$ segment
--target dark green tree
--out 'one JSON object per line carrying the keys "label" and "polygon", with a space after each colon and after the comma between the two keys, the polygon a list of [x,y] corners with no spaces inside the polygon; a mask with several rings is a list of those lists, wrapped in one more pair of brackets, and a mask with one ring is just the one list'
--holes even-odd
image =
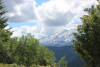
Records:
{"label": "dark green tree", "polygon": [[14,38],[10,38],[7,43],[6,46],[6,50],[7,48],[8,55],[10,58],[11,59],[7,61],[9,61],[9,65],[10,64],[16,63],[14,59],[15,55],[16,55],[15,50],[18,44],[18,38],[16,37],[12,37]]}
{"label": "dark green tree", "polygon": [[100,44],[99,46],[100,42],[100,1],[98,0],[97,0],[99,4],[99,6],[98,4],[96,9],[93,4],[92,7],[90,9],[86,8],[83,10],[87,12],[88,10],[88,15],[84,15],[83,17],[79,17],[82,19],[83,23],[83,25],[79,25],[77,26],[77,30],[79,33],[80,34],[76,33],[73,33],[74,37],[78,40],[77,41],[73,40],[72,43],[73,41],[73,47],[76,52],[77,50],[77,55],[78,53],[81,57],[81,59],[85,61],[86,65],[82,66],[85,67],[100,67],[100,55],[99,57],[100,53]]}
{"label": "dark green tree", "polygon": [[[4,29],[7,25],[8,27],[7,20],[8,22],[8,18],[5,19],[5,17],[1,17],[1,16],[7,12],[9,11],[2,10],[6,7],[3,5],[3,4],[2,0],[0,0],[0,25],[0,29]],[[10,36],[14,33],[9,31],[11,28],[7,29],[6,32],[10,34]]]}
{"label": "dark green tree", "polygon": [[53,67],[55,64],[56,57],[53,55],[55,54],[52,50],[48,52],[50,53],[47,55],[47,59],[49,60],[49,65],[50,63],[51,67]]}
{"label": "dark green tree", "polygon": [[9,40],[10,38],[10,34],[5,31],[4,29],[0,29],[0,63],[7,63],[8,59],[7,61],[8,57],[8,52],[6,48],[7,44],[8,43],[4,41],[6,40]]}
{"label": "dark green tree", "polygon": [[9,24],[6,23],[8,19],[9,18],[5,19],[5,17],[2,18],[1,16],[7,12],[8,11],[3,10],[5,7],[3,4],[2,0],[0,0],[0,48],[1,48],[0,53],[0,62],[3,63],[9,63],[13,62],[9,59],[11,59],[9,56],[10,53],[9,52],[7,49],[7,45],[8,47],[7,43],[10,38],[10,36],[11,36],[13,32],[8,31],[12,28],[10,28],[6,30],[5,31],[5,27]]}
{"label": "dark green tree", "polygon": [[26,66],[27,67],[31,66],[34,62],[35,58],[35,55],[37,55],[37,48],[39,45],[39,40],[35,38],[34,39],[34,34],[33,36],[29,33],[26,35],[22,35],[22,37],[17,39],[15,38],[17,40],[17,44],[15,41],[16,44],[14,44],[13,49],[14,47],[13,54],[15,62],[16,63],[19,65],[21,65],[21,64]]}
{"label": "dark green tree", "polygon": [[45,47],[42,45],[38,47],[38,54],[37,54],[35,62],[38,62],[35,64],[38,64],[42,66],[44,65],[45,67],[47,65],[45,57]]}
{"label": "dark green tree", "polygon": [[58,66],[61,67],[67,67],[67,63],[69,62],[66,61],[66,57],[64,55],[61,59],[60,61],[59,59]]}
{"label": "dark green tree", "polygon": [[38,52],[35,60],[36,64],[38,64],[42,66],[45,65],[43,66],[49,65],[54,66],[54,61],[56,60],[54,54],[54,52],[53,51],[49,51],[49,49],[47,47],[46,49],[44,45],[43,47],[43,43],[42,45],[38,47]]}
{"label": "dark green tree", "polygon": [[6,24],[6,23],[8,19],[9,18],[5,19],[5,17],[2,18],[1,16],[7,12],[4,10],[3,9],[5,8],[3,4],[2,6],[3,3],[2,0],[0,0],[0,47],[1,45],[0,49],[1,47],[0,54],[0,62],[3,63],[10,63],[12,61],[8,60],[11,58],[8,56],[9,51],[8,53],[6,46],[7,48],[7,43],[10,38],[10,37],[12,34],[12,32],[8,31],[12,28],[5,30],[4,28],[9,24]]}
{"label": "dark green tree", "polygon": [[43,45],[39,46],[39,40],[35,38],[34,39],[34,34],[33,36],[29,33],[26,35],[22,35],[22,37],[20,38],[15,37],[10,39],[8,45],[9,43],[8,48],[9,52],[10,52],[9,56],[13,58],[11,60],[15,63],[19,65],[21,65],[21,64],[27,67],[31,66],[33,64],[38,64],[42,66],[44,65],[44,66],[48,65],[52,65],[53,66],[55,59],[55,57],[53,51],[49,51],[49,49],[44,47]]}

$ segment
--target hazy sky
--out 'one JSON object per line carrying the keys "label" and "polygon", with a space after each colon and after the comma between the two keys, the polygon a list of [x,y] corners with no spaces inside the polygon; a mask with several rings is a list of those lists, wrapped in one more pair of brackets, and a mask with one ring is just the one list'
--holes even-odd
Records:
{"label": "hazy sky", "polygon": [[7,23],[9,24],[6,28],[12,27],[11,31],[14,31],[12,36],[10,37],[21,37],[22,35],[26,35],[28,33],[32,33],[30,34],[35,35],[36,38],[41,38],[46,36],[51,35],[61,30],[66,29],[77,28],[74,26],[81,25],[82,25],[82,22],[80,18],[81,17],[85,14],[88,14],[82,10],[85,8],[91,8],[92,5],[96,5],[95,6],[99,3],[95,0],[2,0],[4,3],[6,7],[5,8],[6,11],[9,11],[2,16],[5,16],[7,18],[9,18]]}

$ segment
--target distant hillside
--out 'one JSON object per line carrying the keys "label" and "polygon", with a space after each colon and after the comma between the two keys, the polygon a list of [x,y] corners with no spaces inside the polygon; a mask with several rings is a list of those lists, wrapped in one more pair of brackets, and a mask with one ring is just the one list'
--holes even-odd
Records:
{"label": "distant hillside", "polygon": [[78,57],[69,63],[68,62],[68,66],[66,67],[82,67],[80,66],[85,65],[85,62],[79,58],[81,57],[79,55]]}
{"label": "distant hillside", "polygon": [[[84,65],[84,62],[82,60],[80,60],[80,55],[76,54],[76,53],[73,48],[72,45],[69,45],[69,46],[62,46],[62,47],[52,47],[52,46],[46,46],[46,48],[50,49],[51,50],[55,53],[56,61],[55,62],[57,63],[61,59],[61,57],[63,57],[65,55],[66,56],[66,59],[68,63],[68,66],[74,67],[77,66],[77,65],[74,64],[78,64],[81,67],[82,65]],[[74,65],[74,66],[73,66]]]}

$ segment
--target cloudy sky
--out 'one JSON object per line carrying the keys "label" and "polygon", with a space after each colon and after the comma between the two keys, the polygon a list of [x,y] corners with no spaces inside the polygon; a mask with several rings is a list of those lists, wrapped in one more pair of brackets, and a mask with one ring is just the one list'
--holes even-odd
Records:
{"label": "cloudy sky", "polygon": [[76,28],[77,25],[82,25],[82,22],[80,18],[81,17],[86,14],[88,14],[82,10],[85,8],[91,8],[92,5],[96,5],[95,6],[99,3],[95,0],[1,0],[3,1],[5,6],[6,6],[5,9],[7,11],[9,11],[2,16],[6,16],[4,17],[9,18],[7,24],[9,24],[6,28],[6,29],[12,27],[11,31],[14,31],[12,36],[10,37],[21,37],[22,35],[26,35],[28,33],[32,33],[30,34],[35,35],[35,37],[39,39],[46,36],[51,35],[61,30],[66,29],[70,30],[71,29]]}

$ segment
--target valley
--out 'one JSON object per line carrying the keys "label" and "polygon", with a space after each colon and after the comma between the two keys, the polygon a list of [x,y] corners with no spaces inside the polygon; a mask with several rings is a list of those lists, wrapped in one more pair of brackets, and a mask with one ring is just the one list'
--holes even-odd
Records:
{"label": "valley", "polygon": [[80,55],[76,54],[76,53],[73,48],[72,45],[69,45],[69,46],[55,47],[50,46],[46,46],[46,48],[50,49],[51,52],[51,50],[55,53],[56,61],[55,60],[56,64],[61,58],[62,57],[65,55],[66,59],[68,63],[68,65],[67,63],[68,67],[80,67],[84,65],[86,63],[82,60],[80,60]]}

